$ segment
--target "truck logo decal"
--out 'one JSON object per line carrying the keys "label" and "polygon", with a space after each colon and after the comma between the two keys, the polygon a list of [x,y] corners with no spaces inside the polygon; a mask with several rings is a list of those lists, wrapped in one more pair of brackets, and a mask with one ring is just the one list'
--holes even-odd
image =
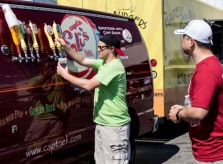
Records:
{"label": "truck logo decal", "polygon": [[[88,58],[95,59],[97,58],[98,54],[97,47],[99,40],[100,34],[95,25],[89,18],[82,16],[78,15],[66,14],[63,19],[61,25],[62,32],[62,36],[68,45],[73,49],[74,49],[82,54]],[[70,71],[75,75],[82,78],[90,78],[94,76],[95,72],[92,68],[88,68],[80,65],[72,60],[71,58],[67,56],[67,65]]]}
{"label": "truck logo decal", "polygon": [[122,35],[125,41],[129,43],[132,43],[132,35],[129,30],[125,29],[122,31]]}

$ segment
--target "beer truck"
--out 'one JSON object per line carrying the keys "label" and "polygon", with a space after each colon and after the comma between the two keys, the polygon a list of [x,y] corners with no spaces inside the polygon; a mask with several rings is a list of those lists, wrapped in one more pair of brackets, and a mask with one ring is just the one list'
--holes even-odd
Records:
{"label": "beer truck", "polygon": [[103,12],[78,8],[57,5],[36,3],[24,1],[0,0],[0,164],[17,163],[86,163],[94,162],[93,156],[94,148],[94,133],[95,125],[92,120],[94,91],[87,91],[72,84],[61,78],[56,72],[56,68],[59,61],[64,61],[71,74],[78,77],[85,78],[92,78],[95,74],[94,70],[79,65],[70,59],[63,50],[60,44],[54,44],[54,40],[59,37],[63,38],[71,48],[75,49],[87,57],[94,59],[98,58],[98,51],[97,46],[101,35],[110,34],[117,35],[121,40],[121,48],[126,55],[120,57],[125,67],[127,80],[126,96],[126,100],[131,118],[131,133],[130,137],[131,149],[130,161],[134,164],[135,150],[134,139],[143,134],[153,131],[154,123],[153,96],[153,81],[149,55],[143,39],[133,19]]}

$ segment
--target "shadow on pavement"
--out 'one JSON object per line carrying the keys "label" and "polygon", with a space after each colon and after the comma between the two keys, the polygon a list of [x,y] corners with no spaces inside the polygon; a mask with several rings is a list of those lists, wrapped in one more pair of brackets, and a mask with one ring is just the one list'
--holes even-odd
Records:
{"label": "shadow on pavement", "polygon": [[[168,141],[172,140],[178,137],[187,133],[189,124],[186,122],[182,122],[178,124],[176,124],[169,120],[168,120],[163,124],[159,125],[159,127],[157,131],[153,133],[148,133],[140,137],[136,143],[136,159],[135,164],[160,164],[164,163],[168,161],[176,155],[180,151],[180,147],[177,145],[172,143],[168,143]],[[173,162],[177,164],[177,160]]]}
{"label": "shadow on pavement", "polygon": [[161,139],[172,140],[172,139],[182,135],[183,134],[187,133],[188,132],[188,128],[189,124],[188,123],[183,121],[180,123],[176,124],[169,120],[166,120],[163,124],[159,125],[158,130],[156,132],[152,133],[147,133],[139,137],[142,139],[143,138],[148,138]]}
{"label": "shadow on pavement", "polygon": [[[180,149],[178,146],[174,145],[166,145],[162,143],[137,143],[136,149],[139,150],[140,148],[140,153],[139,151],[137,152],[135,164],[161,164],[165,162],[173,156],[178,153]],[[166,150],[168,151],[165,151]]]}

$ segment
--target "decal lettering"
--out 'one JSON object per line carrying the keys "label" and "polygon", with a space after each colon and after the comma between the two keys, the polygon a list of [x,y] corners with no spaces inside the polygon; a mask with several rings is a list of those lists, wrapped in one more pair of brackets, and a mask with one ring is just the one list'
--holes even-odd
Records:
{"label": "decal lettering", "polygon": [[49,104],[51,105],[45,104],[45,106],[31,107],[30,106],[29,112],[31,116],[38,115],[46,113],[52,112],[56,110],[55,108],[55,104]]}
{"label": "decal lettering", "polygon": [[23,112],[18,110],[15,110],[14,112],[1,119],[0,120],[0,127],[4,126],[14,120],[18,118],[22,118],[23,116]]}
{"label": "decal lettering", "polygon": [[[181,22],[186,22],[186,23],[195,18],[195,14],[189,9],[185,7],[180,6],[173,9],[173,10],[168,13],[167,12],[164,16],[164,21],[166,26],[170,26],[172,23],[176,23],[176,19],[179,18],[180,18],[180,22],[183,23]],[[183,26],[182,28],[184,28]]]}
{"label": "decal lettering", "polygon": [[114,14],[124,16],[125,17],[134,19],[138,27],[143,28],[141,29],[146,29],[147,25],[146,26],[147,22],[144,21],[146,20],[144,20],[138,16],[137,16],[130,14],[130,16],[127,12],[115,11],[114,10]]}
{"label": "decal lettering", "polygon": [[87,96],[85,97],[76,97],[69,101],[65,103],[61,102],[59,105],[59,108],[63,109],[67,109],[71,107],[80,108],[80,104],[82,103],[86,103],[90,104],[88,103],[93,103],[93,97],[91,96]]}
{"label": "decal lettering", "polygon": [[74,24],[69,27],[70,31],[75,30],[76,30],[78,26],[79,26],[83,23],[80,21],[76,21]]}
{"label": "decal lettering", "polygon": [[177,74],[177,84],[189,84],[191,79],[192,74],[191,73],[189,74]]}
{"label": "decal lettering", "polygon": [[76,142],[82,139],[82,135],[81,134],[79,135],[73,136],[69,136],[66,134],[64,139],[60,140],[55,140],[53,143],[49,144],[39,147],[27,150],[25,154],[26,156],[27,157],[28,157],[40,154],[40,153],[47,152],[47,151],[52,153],[55,149],[61,148],[66,145],[69,144]]}
{"label": "decal lettering", "polygon": [[53,104],[49,105],[47,104],[45,105],[46,113],[55,111],[55,105]]}
{"label": "decal lettering", "polygon": [[163,93],[154,93],[154,96],[157,97],[163,97],[164,96]]}

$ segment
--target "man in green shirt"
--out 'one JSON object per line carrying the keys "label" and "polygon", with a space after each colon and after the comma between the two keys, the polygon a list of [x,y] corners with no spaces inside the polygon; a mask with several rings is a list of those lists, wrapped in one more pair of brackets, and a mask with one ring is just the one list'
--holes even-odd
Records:
{"label": "man in green shirt", "polygon": [[62,39],[58,39],[66,53],[75,61],[79,64],[88,67],[94,68],[97,73],[92,79],[84,79],[76,77],[68,73],[68,67],[64,68],[58,63],[57,69],[57,73],[65,79],[77,86],[78,86],[89,91],[95,89],[94,102],[94,110],[93,119],[96,124],[95,135],[95,160],[97,164],[110,164],[117,163],[128,164],[130,155],[129,135],[130,131],[130,116],[128,112],[128,108],[126,104],[125,93],[126,95],[126,76],[125,69],[120,59],[117,58],[118,55],[125,55],[120,49],[120,41],[118,37],[112,34],[108,34],[101,37],[98,45],[98,54],[100,59],[89,59],[84,56],[78,52],[66,45],[65,41]]}

